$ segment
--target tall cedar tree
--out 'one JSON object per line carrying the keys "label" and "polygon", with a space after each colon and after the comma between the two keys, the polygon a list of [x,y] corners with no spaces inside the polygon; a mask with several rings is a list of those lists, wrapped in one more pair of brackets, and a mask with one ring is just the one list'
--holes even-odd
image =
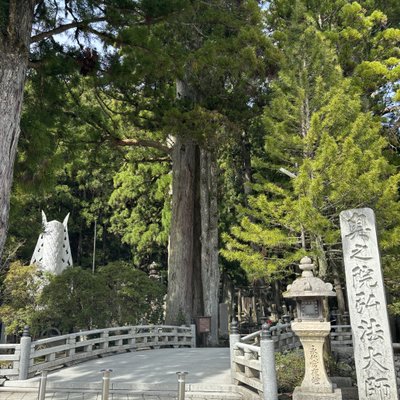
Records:
{"label": "tall cedar tree", "polygon": [[[135,38],[128,29],[124,34],[125,41],[132,41],[131,46],[123,49],[125,59],[113,66],[118,71],[130,71],[123,79],[113,81],[111,87],[105,84],[104,89],[123,96],[140,82],[144,95],[153,94],[145,112],[137,113],[134,121],[140,129],[133,130],[119,140],[119,144],[129,146],[143,145],[140,136],[152,132],[148,144],[172,157],[172,194],[168,270],[167,322],[176,322],[181,315],[187,322],[194,316],[204,314],[212,316],[212,332],[211,339],[215,344],[217,336],[217,314],[219,275],[218,255],[217,172],[217,148],[223,145],[227,135],[252,112],[252,106],[260,93],[259,85],[271,71],[277,55],[268,38],[263,35],[259,8],[256,2],[211,1],[207,2],[195,2],[175,19],[153,27],[150,44],[142,50],[135,45]],[[136,59],[146,59],[148,68],[129,69],[129,64]],[[159,53],[147,53],[150,46],[162,49]],[[125,97],[129,104],[137,106],[136,98]],[[158,138],[160,130],[164,135],[163,141]],[[171,90],[176,85],[176,96]]]}
{"label": "tall cedar tree", "polygon": [[[166,15],[184,6],[185,1],[158,1],[144,0],[139,2],[133,1],[122,1],[107,0],[101,4],[93,0],[78,0],[67,2],[28,0],[1,1],[0,10],[0,50],[2,55],[0,63],[0,113],[2,117],[0,121],[0,210],[0,255],[2,254],[7,232],[10,194],[13,176],[14,163],[20,131],[20,122],[24,85],[30,60],[32,66],[45,60],[29,59],[30,49],[35,49],[35,44],[40,44],[46,41],[51,41],[54,35],[73,30],[74,36],[77,41],[77,49],[83,34],[90,34],[109,43],[114,43],[119,30],[127,26],[142,25],[148,25],[161,19]],[[92,50],[82,50],[77,60],[81,63],[81,74],[87,74],[93,69],[95,62]],[[58,51],[62,51],[61,45]]]}
{"label": "tall cedar tree", "polygon": [[[260,9],[255,1],[236,2],[232,1],[191,2],[183,12],[169,19],[160,17],[183,3],[176,2],[157,2],[145,1],[130,5],[138,12],[119,15],[111,3],[106,14],[108,24],[78,23],[78,18],[70,25],[82,31],[96,34],[107,43],[115,43],[119,49],[110,55],[106,63],[106,70],[93,90],[98,94],[101,88],[103,98],[98,100],[110,121],[99,123],[85,107],[79,113],[75,108],[73,117],[96,125],[115,144],[123,146],[145,146],[154,148],[172,159],[173,172],[172,209],[169,262],[170,282],[167,312],[169,322],[176,322],[180,309],[187,320],[203,312],[213,316],[213,341],[216,341],[219,269],[218,264],[216,194],[216,149],[223,139],[221,135],[250,113],[260,92],[259,81],[263,83],[277,57],[276,52],[262,32]],[[89,78],[94,61],[88,56],[93,53],[83,50],[80,55],[81,72]],[[36,41],[49,39],[49,45],[61,54],[64,50],[52,44],[50,34],[35,34]],[[114,120],[110,115],[119,114],[119,127],[115,130]],[[97,10],[95,19],[98,23],[104,10]],[[127,109],[121,110],[121,100],[128,100]],[[111,99],[114,95],[114,105],[104,100],[104,95]],[[175,81],[177,85],[178,99],[174,98]],[[84,10],[79,7],[73,12],[77,15]]]}
{"label": "tall cedar tree", "polygon": [[[249,210],[243,210],[244,216],[239,226],[233,228],[230,235],[225,235],[226,247],[222,254],[230,260],[238,260],[251,276],[278,279],[291,271],[291,267],[305,251],[314,253],[322,278],[330,273],[338,284],[342,261],[339,235],[338,215],[342,209],[369,206],[376,210],[381,236],[381,246],[386,255],[395,253],[400,215],[397,191],[399,176],[384,154],[389,144],[383,136],[379,117],[374,117],[366,107],[376,110],[379,104],[370,99],[365,76],[371,53],[354,50],[356,65],[348,65],[348,58],[342,57],[351,39],[346,40],[346,31],[357,33],[350,25],[363,21],[359,30],[371,46],[387,34],[384,30],[373,35],[373,27],[382,23],[384,15],[376,10],[370,15],[356,3],[346,4],[337,10],[335,22],[331,19],[328,25],[321,23],[327,19],[318,12],[324,3],[314,7],[308,2],[298,1],[290,10],[290,18],[286,26],[282,25],[283,2],[273,2],[270,10],[271,20],[275,24],[274,35],[285,55],[279,79],[274,83],[271,105],[265,110],[266,143],[265,147],[268,176],[260,178],[254,189],[259,194],[249,197]],[[278,184],[276,176],[278,171],[287,174],[286,181]],[[385,64],[387,53],[381,49],[382,58],[375,62]],[[341,309],[345,305],[341,297]],[[345,66],[339,63],[346,59]],[[349,18],[350,14],[359,18]]]}

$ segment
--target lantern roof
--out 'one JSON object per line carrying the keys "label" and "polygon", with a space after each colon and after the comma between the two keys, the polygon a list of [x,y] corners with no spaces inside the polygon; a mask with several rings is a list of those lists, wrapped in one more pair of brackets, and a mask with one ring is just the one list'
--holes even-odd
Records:
{"label": "lantern roof", "polygon": [[315,297],[325,297],[336,296],[336,294],[333,290],[333,287],[331,283],[325,283],[321,278],[315,277],[313,273],[314,265],[309,257],[303,257],[300,262],[299,268],[303,271],[301,277],[295,280],[292,284],[287,286],[287,291],[283,293],[283,297],[288,298]]}

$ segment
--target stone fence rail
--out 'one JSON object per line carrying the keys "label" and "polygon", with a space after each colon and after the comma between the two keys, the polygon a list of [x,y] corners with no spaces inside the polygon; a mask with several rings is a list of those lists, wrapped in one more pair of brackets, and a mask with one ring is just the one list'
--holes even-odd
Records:
{"label": "stone fence rail", "polygon": [[[265,391],[266,385],[263,381],[263,377],[271,367],[263,362],[262,357],[262,344],[260,340],[260,330],[251,334],[241,337],[235,334],[230,336],[231,356],[231,373],[232,379],[235,384],[243,384],[252,389],[260,394],[260,398],[267,400],[272,397],[265,396]],[[290,323],[285,324],[278,324],[270,328],[271,338],[274,343],[274,350],[277,352],[284,352],[302,347],[298,338],[291,329]],[[346,351],[352,353],[353,349],[351,325],[331,325],[330,341],[332,351]],[[392,344],[395,350],[400,350],[400,344]],[[400,368],[400,355],[398,356],[398,363]],[[400,370],[399,368],[398,376],[400,382]]]}
{"label": "stone fence rail", "polygon": [[[258,392],[262,398],[268,399],[264,393],[266,389],[263,380],[263,375],[268,374],[267,370],[272,367],[262,362],[261,356],[262,352],[261,330],[245,336],[234,338],[235,343],[231,343],[231,373],[233,382],[237,384],[243,384]],[[298,348],[301,346],[300,342],[297,336],[292,332],[290,323],[278,324],[269,329],[274,346],[274,351],[286,351]]]}
{"label": "stone fence rail", "polygon": [[0,344],[0,375],[9,379],[26,379],[43,370],[71,364],[75,362],[82,361],[98,356],[115,353],[148,349],[155,349],[163,347],[195,347],[195,326],[185,327],[186,326],[145,325],[141,326],[129,326],[85,331],[33,341],[26,335],[22,337],[20,344]]}

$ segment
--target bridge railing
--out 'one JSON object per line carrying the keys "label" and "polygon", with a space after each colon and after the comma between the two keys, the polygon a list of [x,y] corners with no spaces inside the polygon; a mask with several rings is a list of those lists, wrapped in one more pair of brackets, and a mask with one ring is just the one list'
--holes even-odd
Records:
{"label": "bridge railing", "polygon": [[[237,384],[244,384],[258,392],[263,398],[268,399],[264,395],[265,386],[263,386],[263,361],[261,358],[262,351],[261,350],[260,331],[242,337],[236,333],[231,336],[231,374],[233,382]],[[274,343],[274,348],[276,352],[282,352],[294,349],[300,348],[301,344],[299,339],[291,329],[291,323],[283,324],[279,323],[269,329]],[[332,350],[345,347],[351,349],[352,345],[352,334],[350,325],[332,325],[332,329],[330,335]],[[269,366],[264,366],[267,371]]]}
{"label": "bridge railing", "polygon": [[[261,358],[262,351],[261,335],[261,330],[242,337],[237,334],[231,335],[231,374],[233,382],[237,384],[244,384],[263,395],[265,388],[263,385],[263,377],[267,372],[269,366],[265,364]],[[279,323],[269,329],[274,346],[274,350],[280,352],[301,347],[300,342],[296,335],[292,332],[290,323],[282,324]]]}
{"label": "bridge railing", "polygon": [[261,350],[260,346],[252,345],[241,342],[237,342],[234,347],[233,354],[233,363],[232,378],[235,384],[244,384],[252,388],[260,393],[263,391],[262,379],[261,378],[262,373],[261,366]]}
{"label": "bridge railing", "polygon": [[83,361],[98,356],[115,353],[148,349],[156,349],[164,347],[195,347],[195,327],[156,325],[143,325],[139,326],[129,326],[85,331],[33,341],[28,337],[22,337],[21,344],[0,345],[0,375],[5,376],[9,379],[25,379],[42,370],[70,364],[79,361]]}
{"label": "bridge railing", "polygon": [[21,349],[20,344],[0,344],[0,376],[18,376],[19,372],[20,350]]}

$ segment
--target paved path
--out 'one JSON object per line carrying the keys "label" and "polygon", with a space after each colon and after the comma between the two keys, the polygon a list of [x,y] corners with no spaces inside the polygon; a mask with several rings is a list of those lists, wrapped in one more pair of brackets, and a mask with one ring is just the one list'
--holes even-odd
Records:
{"label": "paved path", "polygon": [[[179,349],[162,349],[124,353],[102,358],[98,358],[52,372],[48,374],[46,400],[54,399],[71,400],[85,400],[100,399],[102,380],[102,374],[100,370],[108,368],[112,369],[111,378],[111,398],[116,400],[153,399],[176,399],[177,379],[176,371],[188,371],[186,379],[188,391],[193,392],[192,399],[195,393],[206,390],[211,391],[206,398],[216,398],[212,392],[231,392],[229,348],[181,348]],[[25,381],[8,381],[0,391],[0,400],[31,400],[37,398],[37,390],[40,378],[36,377]],[[238,399],[242,397],[231,393],[232,398]]]}
{"label": "paved path", "polygon": [[[187,388],[186,400],[221,400],[225,399],[238,400],[243,399],[260,400],[257,395],[252,395],[243,389],[241,394],[233,392],[233,388],[230,384],[230,361],[228,348],[186,348],[182,349],[165,349],[131,352],[95,359],[66,368],[59,369],[48,374],[48,378],[46,400],[101,400],[102,374],[99,370],[108,368],[113,369],[111,376],[111,383],[110,400],[171,400],[176,399],[177,387],[176,371],[186,371],[190,373],[186,376]],[[38,392],[39,376],[25,381],[7,381],[4,387],[0,387],[0,400],[37,400]],[[343,400],[357,399],[352,393],[344,391]]]}

